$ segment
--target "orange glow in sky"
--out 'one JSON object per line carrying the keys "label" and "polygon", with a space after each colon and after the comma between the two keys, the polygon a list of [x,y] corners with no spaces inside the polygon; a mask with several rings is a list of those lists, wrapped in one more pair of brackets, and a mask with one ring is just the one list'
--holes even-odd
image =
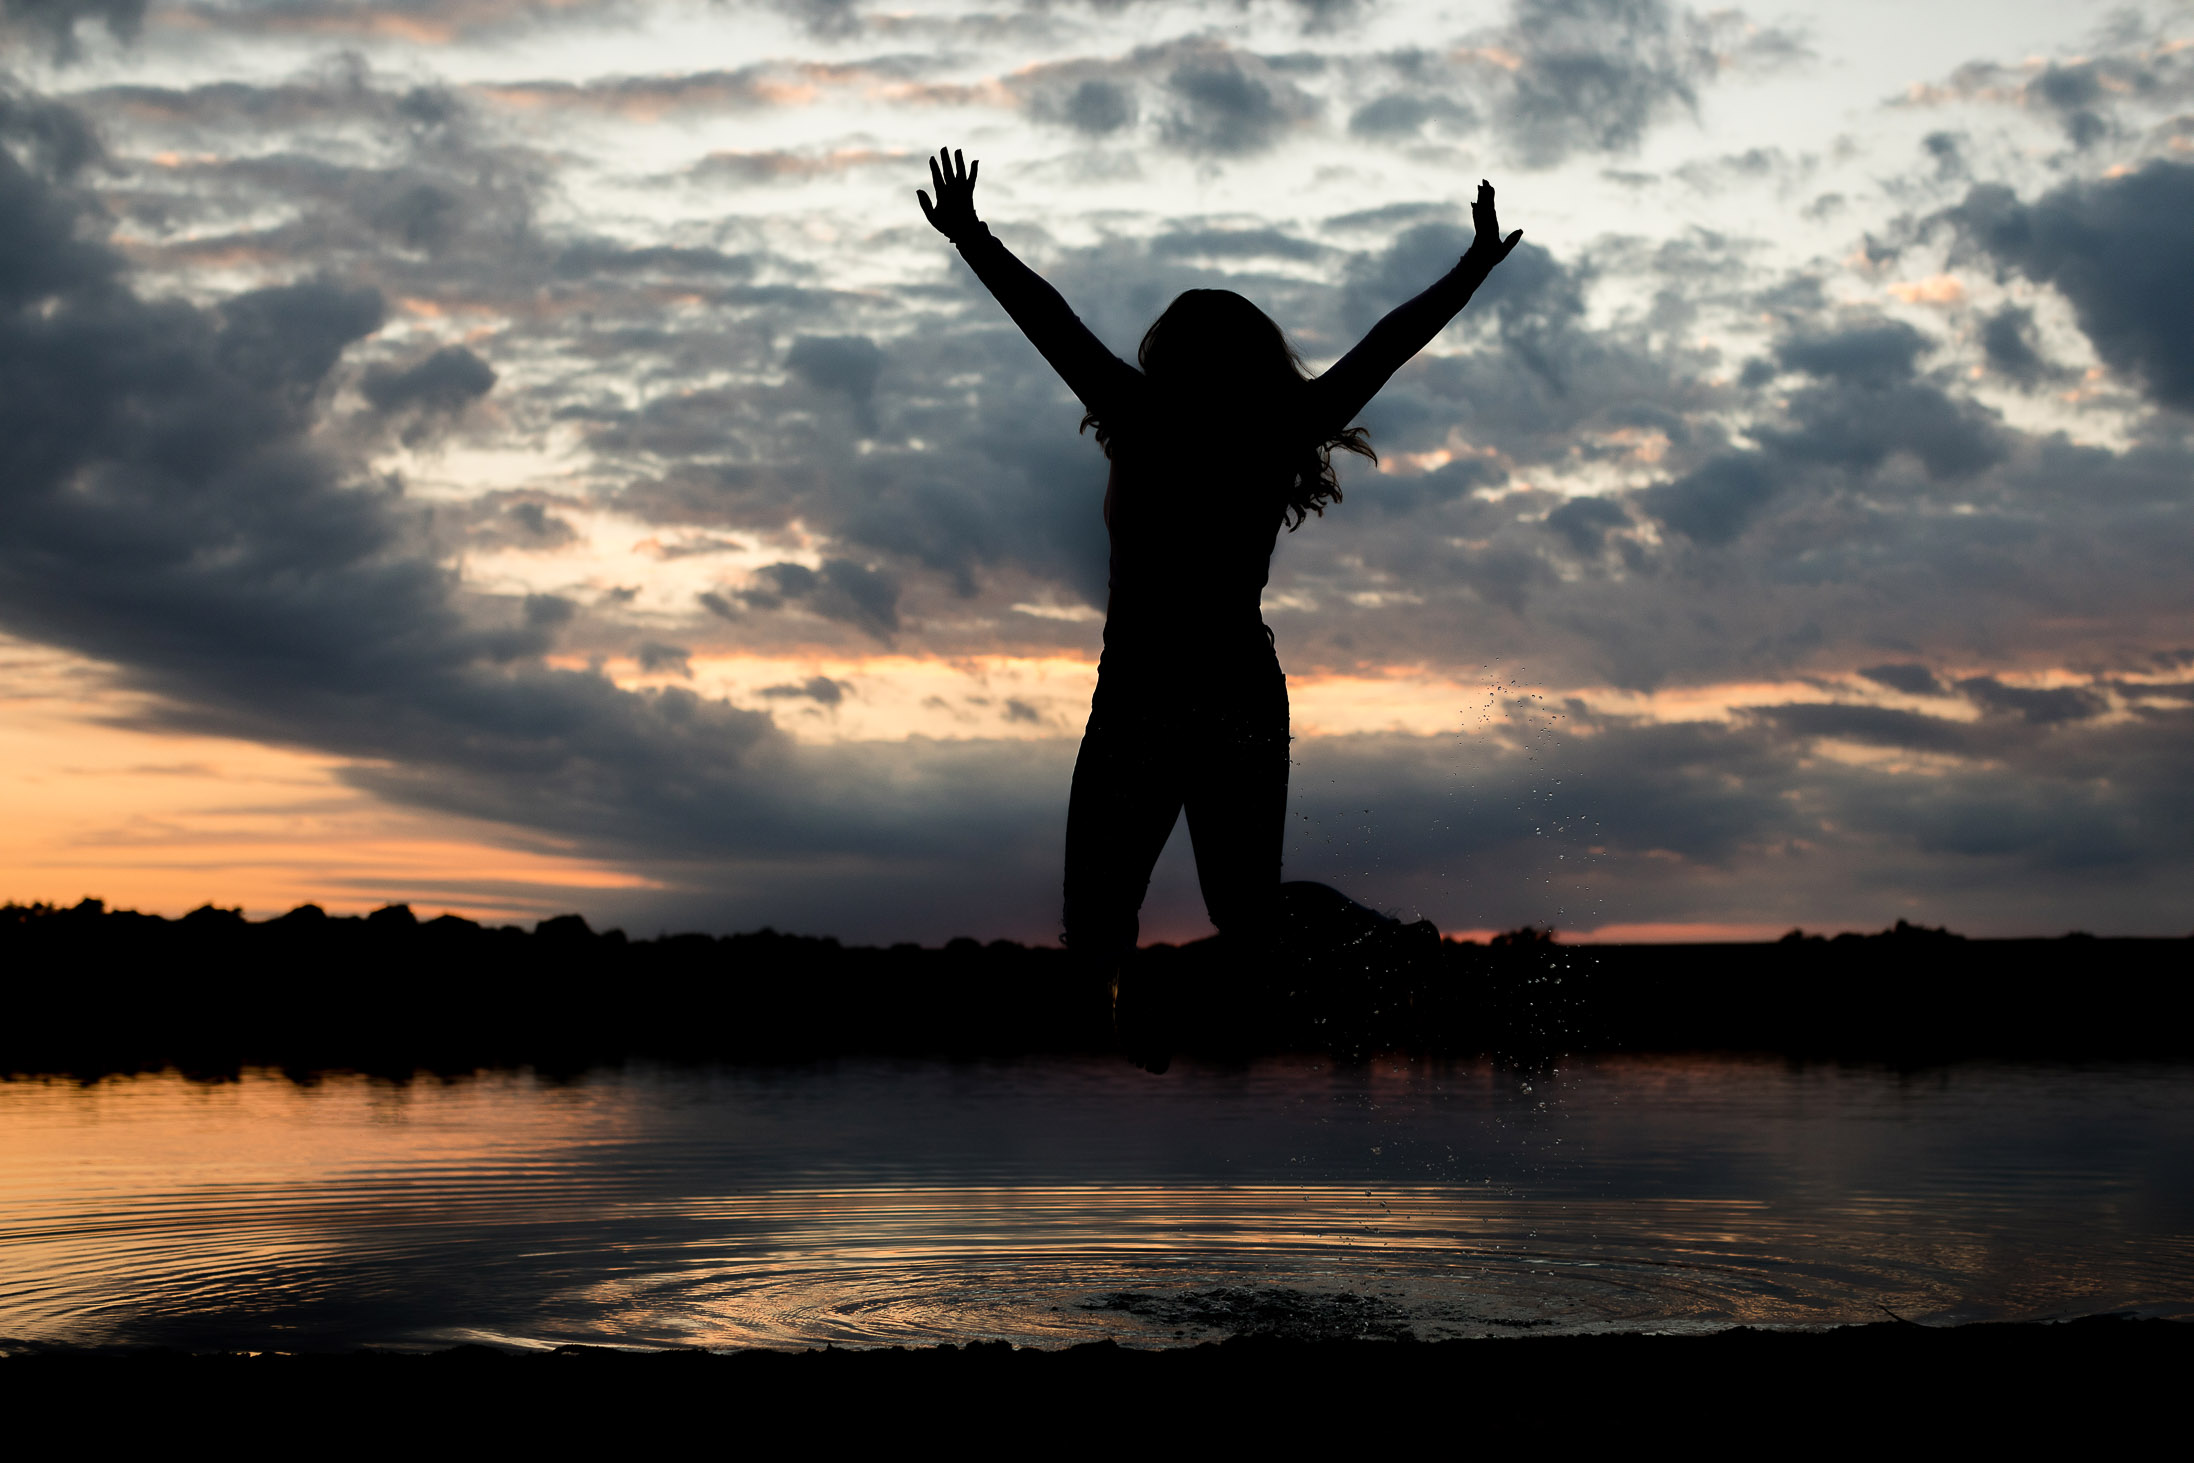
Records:
{"label": "orange glow in sky", "polygon": [[311,901],[338,913],[356,913],[394,902],[412,903],[423,917],[449,911],[485,921],[530,921],[579,907],[590,890],[644,886],[648,880],[599,862],[558,852],[549,840],[454,816],[393,807],[341,781],[342,760],[230,739],[135,729],[108,721],[139,709],[135,699],[105,686],[95,668],[60,654],[12,644],[3,650],[9,694],[0,728],[0,900],[70,904],[91,895],[114,907],[177,915],[209,902],[263,918]]}

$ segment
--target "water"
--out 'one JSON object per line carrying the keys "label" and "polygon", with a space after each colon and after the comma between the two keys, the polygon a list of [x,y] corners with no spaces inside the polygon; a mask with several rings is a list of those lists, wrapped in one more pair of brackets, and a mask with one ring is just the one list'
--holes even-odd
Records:
{"label": "water", "polygon": [[1052,1346],[1110,1336],[1131,1344],[1182,1344],[1250,1328],[1297,1334],[1462,1335],[1774,1325],[2056,1317],[2119,1311],[2194,1316],[2194,1070],[1959,1066],[1923,1074],[1708,1058],[1602,1060],[1528,1074],[1484,1065],[1298,1058],[1148,1077],[1114,1062],[844,1063],[778,1069],[627,1069],[559,1083],[520,1073],[397,1085],[338,1075],[300,1085],[271,1072],[205,1085],[170,1074],[95,1082],[0,1081],[0,1336],[26,1342],[297,1349],[454,1344],[870,1345],[992,1338]]}

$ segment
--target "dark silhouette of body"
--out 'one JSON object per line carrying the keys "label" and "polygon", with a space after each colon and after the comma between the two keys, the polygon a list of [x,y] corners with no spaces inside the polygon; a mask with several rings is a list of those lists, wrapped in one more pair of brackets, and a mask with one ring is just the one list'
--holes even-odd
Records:
{"label": "dark silhouette of body", "polygon": [[1450,273],[1388,315],[1327,373],[1308,379],[1280,329],[1248,300],[1227,290],[1189,290],[1149,328],[1132,367],[1101,344],[1053,288],[1015,257],[977,217],[972,199],[977,170],[948,148],[930,163],[937,201],[918,191],[922,208],[1082,402],[1112,465],[1103,508],[1111,542],[1110,589],[1099,678],[1070,793],[1062,934],[1068,948],[1116,975],[1135,946],[1148,878],[1177,818],[1186,810],[1206,910],[1231,945],[1254,955],[1276,938],[1288,765],[1287,690],[1260,604],[1278,534],[1340,497],[1328,457],[1333,448],[1372,455],[1362,430],[1348,425],[1386,381],[1450,321],[1521,236],[1499,237],[1491,185],[1482,183],[1473,212],[1478,238]]}

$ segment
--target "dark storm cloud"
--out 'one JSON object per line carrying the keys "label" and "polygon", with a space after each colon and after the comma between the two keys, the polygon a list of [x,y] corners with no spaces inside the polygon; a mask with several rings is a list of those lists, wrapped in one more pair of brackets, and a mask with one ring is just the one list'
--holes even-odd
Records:
{"label": "dark storm cloud", "polygon": [[2194,274],[2184,262],[2194,255],[2194,164],[2156,160],[2120,177],[2065,183],[2025,205],[2008,186],[1981,184],[1944,217],[1971,243],[2004,269],[2056,287],[2072,305],[2081,328],[2104,361],[2142,382],[2157,402],[2194,410]]}

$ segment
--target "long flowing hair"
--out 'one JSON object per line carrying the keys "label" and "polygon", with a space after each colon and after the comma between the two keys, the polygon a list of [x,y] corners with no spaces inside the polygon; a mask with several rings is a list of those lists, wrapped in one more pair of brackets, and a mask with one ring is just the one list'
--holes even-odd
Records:
{"label": "long flowing hair", "polygon": [[1175,451],[1186,450],[1191,431],[1219,426],[1247,428],[1285,454],[1283,469],[1273,480],[1286,484],[1276,505],[1290,531],[1343,496],[1330,459],[1337,448],[1378,461],[1364,428],[1348,427],[1314,440],[1289,437],[1305,422],[1308,375],[1299,356],[1277,324],[1244,296],[1229,290],[1193,289],[1180,294],[1145,332],[1136,356],[1167,423],[1108,423],[1092,411],[1081,420],[1110,458],[1123,431],[1139,440],[1146,430],[1173,437]]}

